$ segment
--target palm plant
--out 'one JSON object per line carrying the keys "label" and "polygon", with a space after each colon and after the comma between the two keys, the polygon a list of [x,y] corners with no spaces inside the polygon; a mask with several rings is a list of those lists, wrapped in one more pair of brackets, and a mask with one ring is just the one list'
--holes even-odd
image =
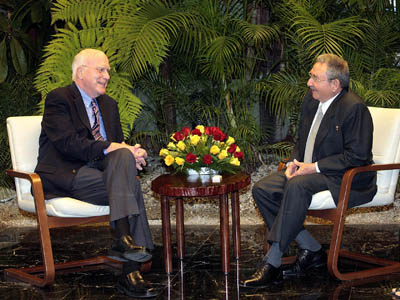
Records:
{"label": "palm plant", "polygon": [[222,96],[225,102],[226,114],[230,126],[235,127],[236,123],[235,113],[232,106],[232,92],[229,85],[234,85],[235,80],[249,80],[253,78],[253,70],[258,61],[257,51],[262,52],[278,37],[277,28],[249,22],[251,14],[247,12],[247,8],[242,1],[222,1],[204,0],[187,3],[189,10],[193,4],[201,17],[198,23],[194,24],[193,31],[185,33],[177,43],[176,50],[183,52],[187,55],[191,53],[194,60],[193,63],[202,74],[213,80],[218,84],[222,91]]}
{"label": "palm plant", "polygon": [[42,95],[41,107],[43,107],[43,101],[46,95],[51,89],[71,82],[71,72],[70,67],[73,56],[83,48],[100,48],[109,56],[110,64],[114,72],[109,83],[108,94],[116,99],[119,105],[121,120],[125,137],[130,135],[134,119],[139,113],[141,104],[139,98],[132,94],[132,80],[140,77],[145,71],[158,68],[163,59],[167,54],[167,47],[170,37],[176,35],[180,28],[190,20],[191,14],[178,13],[169,9],[168,3],[161,1],[136,1],[106,0],[91,2],[80,0],[59,0],[54,4],[53,13],[53,22],[62,21],[67,25],[64,29],[59,29],[59,32],[45,49],[44,61],[39,70],[35,81],[35,85]]}

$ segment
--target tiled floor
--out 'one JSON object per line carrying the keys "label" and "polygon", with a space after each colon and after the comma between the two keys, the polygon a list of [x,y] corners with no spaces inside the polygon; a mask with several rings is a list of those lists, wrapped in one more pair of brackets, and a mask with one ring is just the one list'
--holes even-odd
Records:
{"label": "tiled floor", "polygon": [[[242,256],[239,264],[231,262],[232,272],[226,277],[221,272],[219,226],[189,226],[185,227],[186,249],[186,259],[179,263],[174,256],[174,273],[168,276],[164,273],[160,226],[152,226],[156,248],[153,255],[153,264],[151,272],[144,274],[145,278],[152,281],[160,290],[160,294],[156,299],[311,299],[392,299],[391,292],[392,287],[400,287],[400,275],[393,275],[386,278],[375,279],[370,282],[358,282],[344,283],[334,280],[324,271],[312,274],[300,279],[286,281],[282,284],[259,290],[246,290],[239,288],[238,279],[249,277],[262,254],[263,232],[262,226],[242,226],[241,232],[242,240]],[[0,299],[129,299],[126,296],[119,294],[115,287],[118,272],[114,270],[94,270],[70,274],[62,274],[56,277],[56,283],[51,287],[43,289],[33,287],[27,284],[7,280],[1,271],[0,292]],[[57,261],[63,261],[71,258],[78,259],[106,253],[111,241],[112,236],[107,226],[89,226],[66,229],[57,229],[52,231],[53,247]],[[381,257],[390,257],[398,260],[400,255],[399,246],[399,235],[400,225],[382,226],[348,226],[345,231],[344,246],[349,249],[375,253]],[[6,268],[36,264],[42,259],[37,242],[38,236],[35,230],[19,228],[0,229],[0,271]],[[324,244],[328,244],[330,226],[314,225],[306,227]],[[293,254],[296,250],[294,245],[290,250]]]}

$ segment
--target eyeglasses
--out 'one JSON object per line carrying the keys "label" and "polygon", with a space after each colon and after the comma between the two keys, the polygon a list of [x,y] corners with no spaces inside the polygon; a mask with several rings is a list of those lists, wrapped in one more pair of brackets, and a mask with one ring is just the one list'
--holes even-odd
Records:
{"label": "eyeglasses", "polygon": [[101,74],[106,74],[104,73],[110,74],[110,70],[111,71],[109,68],[101,67],[94,67],[86,65],[82,65],[82,67],[92,68],[93,69],[97,70],[97,72]]}
{"label": "eyeglasses", "polygon": [[314,75],[310,72],[308,73],[310,78],[315,82],[320,83],[326,81],[330,81],[330,79],[321,79]]}

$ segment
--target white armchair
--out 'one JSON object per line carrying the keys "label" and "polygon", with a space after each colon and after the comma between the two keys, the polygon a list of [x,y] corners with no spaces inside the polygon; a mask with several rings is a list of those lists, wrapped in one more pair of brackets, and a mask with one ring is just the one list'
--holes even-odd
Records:
{"label": "white armchair", "polygon": [[[54,262],[49,229],[54,228],[109,221],[109,206],[99,206],[80,201],[77,199],[66,197],[55,198],[48,200],[44,200],[42,185],[40,178],[34,171],[37,161],[39,145],[39,137],[41,130],[42,116],[22,116],[20,117],[9,117],[7,120],[7,126],[13,169],[5,171],[9,175],[15,177],[15,182],[17,198],[17,202],[20,209],[36,214],[40,238],[43,261],[43,266],[15,269],[7,269],[4,271],[6,275],[31,284],[42,287],[53,283],[55,278],[55,271],[91,265],[98,265],[105,264],[117,267],[121,267],[121,263],[107,257],[103,256],[77,261],[73,261],[56,265]],[[36,275],[36,273],[42,273],[42,275]],[[32,187],[33,197],[31,192]]]}

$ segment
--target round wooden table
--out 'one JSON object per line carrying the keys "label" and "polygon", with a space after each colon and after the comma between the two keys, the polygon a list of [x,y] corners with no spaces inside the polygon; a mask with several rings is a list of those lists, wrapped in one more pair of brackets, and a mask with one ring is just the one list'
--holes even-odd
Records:
{"label": "round wooden table", "polygon": [[158,177],[152,181],[151,188],[153,191],[161,196],[162,234],[164,253],[165,269],[166,273],[172,273],[172,267],[171,229],[170,216],[170,199],[173,198],[176,204],[176,223],[177,245],[177,254],[180,259],[184,259],[184,225],[183,202],[183,197],[219,197],[220,215],[220,229],[221,245],[222,269],[225,274],[229,273],[230,269],[229,248],[229,218],[228,195],[231,194],[232,216],[232,232],[235,258],[239,260],[240,254],[240,220],[239,191],[250,184],[250,175],[241,172],[236,174],[226,174],[222,175],[222,180],[218,183],[213,183],[210,176],[196,181],[188,180],[188,175],[174,174],[165,174]]}

